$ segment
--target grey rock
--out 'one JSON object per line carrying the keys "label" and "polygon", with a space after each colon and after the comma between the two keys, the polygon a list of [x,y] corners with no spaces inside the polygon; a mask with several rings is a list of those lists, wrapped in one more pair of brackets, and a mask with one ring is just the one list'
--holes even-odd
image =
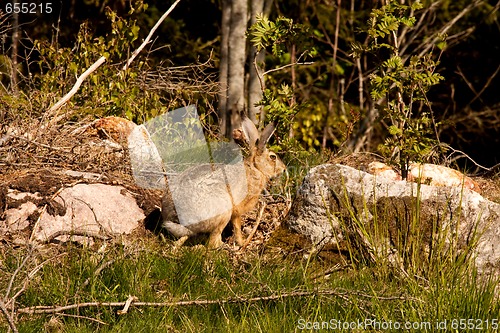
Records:
{"label": "grey rock", "polygon": [[144,213],[137,204],[134,198],[123,187],[96,183],[94,184],[78,184],[61,191],[54,201],[61,205],[59,209],[55,209],[52,214],[45,212],[41,217],[37,227],[34,231],[34,238],[40,241],[45,241],[57,232],[67,232],[68,235],[59,236],[58,239],[63,241],[68,240],[72,232],[80,234],[97,234],[110,236],[121,234],[128,234],[134,230],[145,217]]}
{"label": "grey rock", "polygon": [[0,231],[16,235],[18,231],[26,230],[31,224],[32,228],[30,239],[44,242],[56,239],[60,241],[72,240],[87,243],[91,242],[94,237],[104,238],[130,233],[140,225],[145,218],[144,212],[138,205],[135,199],[124,187],[99,183],[89,184],[81,183],[64,189],[52,197],[45,198],[38,193],[28,193],[10,190],[7,195],[7,207],[0,221]]}
{"label": "grey rock", "polygon": [[[474,248],[475,264],[480,272],[494,271],[498,273],[500,266],[500,204],[488,200],[477,193],[468,189],[459,187],[441,187],[394,180],[384,177],[380,177],[343,165],[324,164],[311,169],[300,187],[287,219],[284,224],[290,230],[305,236],[316,246],[334,245],[340,248],[346,238],[356,238],[362,251],[373,256],[386,256],[391,260],[392,254],[400,250],[408,234],[409,226],[417,220],[420,224],[417,229],[421,232],[421,255],[427,255],[434,245],[439,242],[441,251],[445,251],[453,247],[458,251],[462,251],[472,246],[472,242],[477,241]],[[364,230],[374,230],[374,227],[387,229],[386,235],[377,239],[365,235]],[[442,236],[441,241],[437,242],[438,234]]]}

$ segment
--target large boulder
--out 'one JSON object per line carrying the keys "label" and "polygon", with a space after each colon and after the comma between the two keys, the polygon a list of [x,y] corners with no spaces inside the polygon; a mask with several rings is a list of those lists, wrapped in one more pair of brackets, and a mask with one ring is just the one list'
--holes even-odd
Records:
{"label": "large boulder", "polygon": [[120,235],[129,234],[142,224],[145,218],[145,214],[130,191],[122,186],[99,183],[81,183],[71,186],[65,187],[51,195],[42,195],[38,192],[22,192],[16,189],[3,189],[4,202],[7,208],[0,216],[0,230],[4,234],[14,235],[16,240],[24,243],[22,235],[28,233],[29,240],[33,241],[46,242],[55,240],[64,241],[72,240],[87,243],[96,238],[108,238]]}
{"label": "large boulder", "polygon": [[494,271],[498,273],[500,266],[500,204],[487,200],[479,194],[461,186],[435,186],[395,180],[390,177],[377,176],[340,164],[324,164],[311,169],[301,185],[284,226],[294,232],[303,235],[316,247],[332,245],[342,249],[347,239],[356,239],[355,244],[363,249],[357,249],[366,254],[390,258],[394,253],[398,253],[398,259],[410,239],[418,238],[420,255],[428,256],[431,251],[447,251],[451,249],[459,252],[473,248],[476,266],[480,272]]}
{"label": "large boulder", "polygon": [[33,231],[34,238],[40,241],[46,241],[58,234],[61,240],[67,240],[73,234],[85,237],[100,235],[106,237],[125,234],[129,234],[140,225],[145,216],[130,193],[124,187],[97,183],[92,184],[79,184],[62,190],[54,199],[55,204],[59,209],[55,209],[52,214],[45,212],[41,215],[37,225]]}

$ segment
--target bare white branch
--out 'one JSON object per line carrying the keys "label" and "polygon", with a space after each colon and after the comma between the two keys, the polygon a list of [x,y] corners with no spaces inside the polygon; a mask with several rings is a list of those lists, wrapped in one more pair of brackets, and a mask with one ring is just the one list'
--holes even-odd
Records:
{"label": "bare white branch", "polygon": [[156,30],[180,1],[180,0],[175,1],[171,6],[162,16],[157,22],[141,45],[136,49],[123,67],[122,69],[123,71],[127,69],[135,58],[149,42],[153,35]]}
{"label": "bare white branch", "polygon": [[50,108],[47,116],[51,115],[61,107],[76,93],[83,82],[86,78],[106,61],[106,57],[102,56],[92,65],[79,77],[78,78],[75,84],[71,90],[62,98],[55,104]]}

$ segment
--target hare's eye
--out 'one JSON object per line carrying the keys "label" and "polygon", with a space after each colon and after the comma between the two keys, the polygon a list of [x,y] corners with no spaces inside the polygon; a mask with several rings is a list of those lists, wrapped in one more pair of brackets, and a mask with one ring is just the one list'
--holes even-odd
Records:
{"label": "hare's eye", "polygon": [[269,156],[272,160],[276,160],[277,158],[278,157],[274,154],[270,154],[270,156]]}

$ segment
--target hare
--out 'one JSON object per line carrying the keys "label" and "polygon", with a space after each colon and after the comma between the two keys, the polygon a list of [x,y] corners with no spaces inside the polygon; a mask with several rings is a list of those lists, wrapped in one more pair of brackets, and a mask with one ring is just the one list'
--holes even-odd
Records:
{"label": "hare", "polygon": [[226,225],[231,221],[236,242],[240,247],[243,243],[241,228],[241,216],[254,208],[258,201],[260,195],[269,179],[282,173],[287,168],[276,154],[266,148],[266,144],[274,132],[274,126],[270,123],[260,134],[251,119],[243,118],[241,129],[233,130],[233,137],[236,142],[248,150],[243,162],[238,164],[204,164],[187,169],[171,182],[162,200],[162,226],[179,239],[178,244],[180,245],[191,236],[204,233],[209,233],[208,248],[217,248],[223,244],[221,234]]}

